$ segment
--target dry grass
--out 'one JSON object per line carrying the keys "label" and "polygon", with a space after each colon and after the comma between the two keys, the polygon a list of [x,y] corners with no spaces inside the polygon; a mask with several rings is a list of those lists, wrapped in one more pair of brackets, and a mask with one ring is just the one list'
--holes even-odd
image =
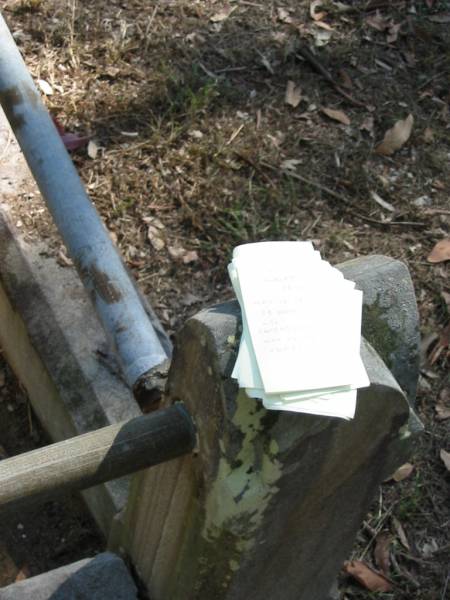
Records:
{"label": "dry grass", "polygon": [[[73,156],[91,196],[126,259],[169,331],[175,330],[188,314],[230,294],[225,267],[234,246],[241,242],[265,239],[314,239],[322,254],[333,262],[371,253],[385,254],[407,262],[415,282],[425,336],[442,331],[450,317],[441,292],[448,291],[448,263],[431,267],[425,259],[436,241],[449,235],[450,128],[448,84],[450,65],[448,25],[431,22],[424,2],[396,2],[381,14],[402,25],[397,41],[387,44],[386,35],[367,24],[368,11],[331,12],[325,21],[334,29],[329,43],[315,51],[321,62],[341,85],[347,75],[353,85],[349,93],[367,106],[353,106],[297,55],[300,43],[312,44],[319,29],[310,19],[308,1],[235,1],[228,6],[234,9],[227,19],[213,21],[224,4],[208,0],[149,2],[140,0],[93,2],[78,0],[6,0],[5,14],[34,76],[49,81],[55,93],[47,98],[48,106],[69,131],[90,132],[100,150],[93,160],[82,150]],[[393,531],[393,574],[399,588],[384,598],[440,600],[448,567],[444,550],[449,542],[448,479],[437,453],[447,443],[445,423],[436,422],[433,408],[438,392],[447,385],[448,358],[443,355],[422,377],[418,409],[428,429],[415,458],[415,477],[400,484],[383,486],[381,499],[362,532],[358,554],[379,526]],[[375,155],[374,145],[394,122],[410,113],[416,118],[412,138],[406,147],[389,159]],[[18,204],[18,216],[30,233],[49,236],[57,254],[62,248],[37,197]],[[303,99],[296,109],[285,104],[284,95],[288,79],[301,86]],[[344,111],[352,121],[349,127],[330,120],[319,109],[324,106]],[[399,518],[408,535],[410,551],[401,548],[391,517]],[[370,199],[373,191],[396,207],[393,216]],[[348,599],[372,597],[349,583],[343,592]],[[433,538],[440,550],[424,559],[423,545]],[[446,2],[435,2],[436,12],[449,9]],[[365,2],[347,2],[354,8],[364,9]],[[345,202],[324,191],[324,185],[338,194]],[[369,544],[365,558],[372,557],[373,542]],[[295,174],[308,177],[309,183],[296,179]]]}

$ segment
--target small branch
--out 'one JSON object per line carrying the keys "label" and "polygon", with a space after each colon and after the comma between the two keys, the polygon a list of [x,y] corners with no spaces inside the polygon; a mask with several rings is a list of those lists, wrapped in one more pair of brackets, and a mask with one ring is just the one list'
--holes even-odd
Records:
{"label": "small branch", "polygon": [[424,210],[425,214],[434,215],[450,215],[450,210],[439,208],[427,208]]}
{"label": "small branch", "polygon": [[[255,172],[257,172],[261,177],[264,180],[272,187],[275,187],[273,180],[262,170],[258,164],[254,161],[246,154],[242,152],[237,150],[233,150],[234,154],[244,162],[253,168]],[[268,166],[265,163],[264,166]]]}
{"label": "small branch", "polygon": [[449,572],[447,574],[446,581],[445,579],[443,590],[441,596],[441,600],[445,600],[446,594],[447,591],[450,578],[450,569]]}
{"label": "small branch", "polygon": [[370,223],[387,226],[402,226],[421,227],[425,227],[426,223],[422,222],[408,221],[383,221],[371,218],[364,215],[358,214],[360,213],[353,212],[354,215]]}
{"label": "small branch", "polygon": [[420,565],[428,566],[428,565],[432,564],[433,560],[426,560],[415,557],[414,556],[403,551],[396,551],[397,555],[409,561],[416,563]]}
{"label": "small branch", "polygon": [[309,62],[314,69],[341,95],[351,103],[356,106],[368,109],[366,104],[354,98],[337,84],[332,76],[313,53],[305,46],[301,46],[296,57],[299,58],[299,55]]}
{"label": "small branch", "polygon": [[386,8],[392,8],[396,4],[404,4],[406,0],[370,0],[363,6],[350,6],[344,10],[344,14],[353,13],[360,13],[369,12]]}
{"label": "small branch", "polygon": [[405,579],[411,583],[416,589],[420,588],[420,584],[414,576],[406,569],[402,570],[399,565],[394,554],[390,555],[392,565],[396,573],[401,577]]}
{"label": "small branch", "polygon": [[[261,162],[263,166],[272,170],[280,171],[284,175],[300,181],[317,189],[337,200],[345,206],[350,214],[360,219],[374,224],[386,226],[399,226],[422,227],[426,226],[426,224],[422,222],[402,221],[381,221],[363,215],[356,211],[354,205],[344,196],[328,187],[294,172],[286,171],[280,169],[266,162]],[[240,154],[237,155],[243,158]],[[250,163],[256,168],[254,164]]]}
{"label": "small branch", "polygon": [[365,556],[376,539],[378,535],[383,528],[386,521],[391,515],[393,511],[396,506],[395,502],[386,512],[382,517],[375,528],[373,530],[373,534],[370,540],[360,555],[358,560],[363,560]]}

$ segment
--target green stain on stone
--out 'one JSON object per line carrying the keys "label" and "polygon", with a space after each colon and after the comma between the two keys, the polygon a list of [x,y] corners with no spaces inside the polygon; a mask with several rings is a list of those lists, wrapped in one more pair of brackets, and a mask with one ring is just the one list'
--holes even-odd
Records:
{"label": "green stain on stone", "polygon": [[[206,505],[206,518],[202,536],[211,541],[221,537],[225,530],[235,536],[236,545],[241,550],[250,548],[253,543],[253,535],[258,528],[271,498],[278,490],[276,484],[282,473],[281,464],[276,458],[278,446],[275,440],[270,440],[268,444],[255,443],[255,439],[262,435],[262,421],[267,411],[261,409],[258,400],[248,397],[242,389],[236,400],[237,409],[232,421],[243,434],[241,449],[232,463],[240,466],[233,468],[224,453],[220,460],[215,480],[208,494]],[[222,442],[220,446],[223,452],[224,446]]]}
{"label": "green stain on stone", "polygon": [[388,366],[391,367],[391,354],[397,350],[399,342],[399,338],[398,334],[395,330],[389,323],[389,308],[381,306],[377,303],[364,306],[363,313],[363,334],[366,339],[369,339],[371,344]]}

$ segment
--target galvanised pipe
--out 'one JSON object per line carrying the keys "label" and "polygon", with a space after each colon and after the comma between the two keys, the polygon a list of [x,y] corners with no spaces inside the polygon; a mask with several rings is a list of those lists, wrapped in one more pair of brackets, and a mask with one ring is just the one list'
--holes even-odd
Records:
{"label": "galvanised pipe", "polygon": [[81,278],[91,298],[100,320],[117,355],[126,381],[133,388],[139,378],[168,358],[146,313],[118,253],[88,196],[51,118],[43,103],[4,19],[0,13],[0,101],[36,181]]}

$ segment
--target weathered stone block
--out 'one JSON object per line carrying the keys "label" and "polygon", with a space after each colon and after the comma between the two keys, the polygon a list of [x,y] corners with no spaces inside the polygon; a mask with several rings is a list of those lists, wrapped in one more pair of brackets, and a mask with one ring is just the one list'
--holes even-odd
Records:
{"label": "weathered stone block", "polygon": [[348,280],[355,281],[357,289],[363,290],[363,311],[362,332],[386,364],[411,403],[414,404],[419,372],[420,348],[419,318],[414,288],[409,271],[405,264],[389,257],[375,255],[350,260],[337,266]]}
{"label": "weathered stone block", "polygon": [[117,556],[111,553],[102,553],[93,558],[85,559],[11,585],[0,589],[0,600],[137,600],[137,589],[123,561]]}
{"label": "weathered stone block", "polygon": [[265,410],[260,402],[247,397],[230,377],[236,354],[240,331],[240,311],[237,303],[231,302],[203,311],[188,321],[179,334],[169,377],[168,401],[182,400],[194,418],[198,429],[199,443],[197,454],[145,472],[136,478],[124,521],[122,545],[128,552],[154,599],[189,600],[223,599],[324,600],[343,561],[350,550],[356,533],[379,483],[405,461],[413,435],[409,426],[411,410],[400,388],[379,356],[367,342],[362,343],[362,355],[372,385],[359,392],[357,414],[351,422],[315,416]]}

